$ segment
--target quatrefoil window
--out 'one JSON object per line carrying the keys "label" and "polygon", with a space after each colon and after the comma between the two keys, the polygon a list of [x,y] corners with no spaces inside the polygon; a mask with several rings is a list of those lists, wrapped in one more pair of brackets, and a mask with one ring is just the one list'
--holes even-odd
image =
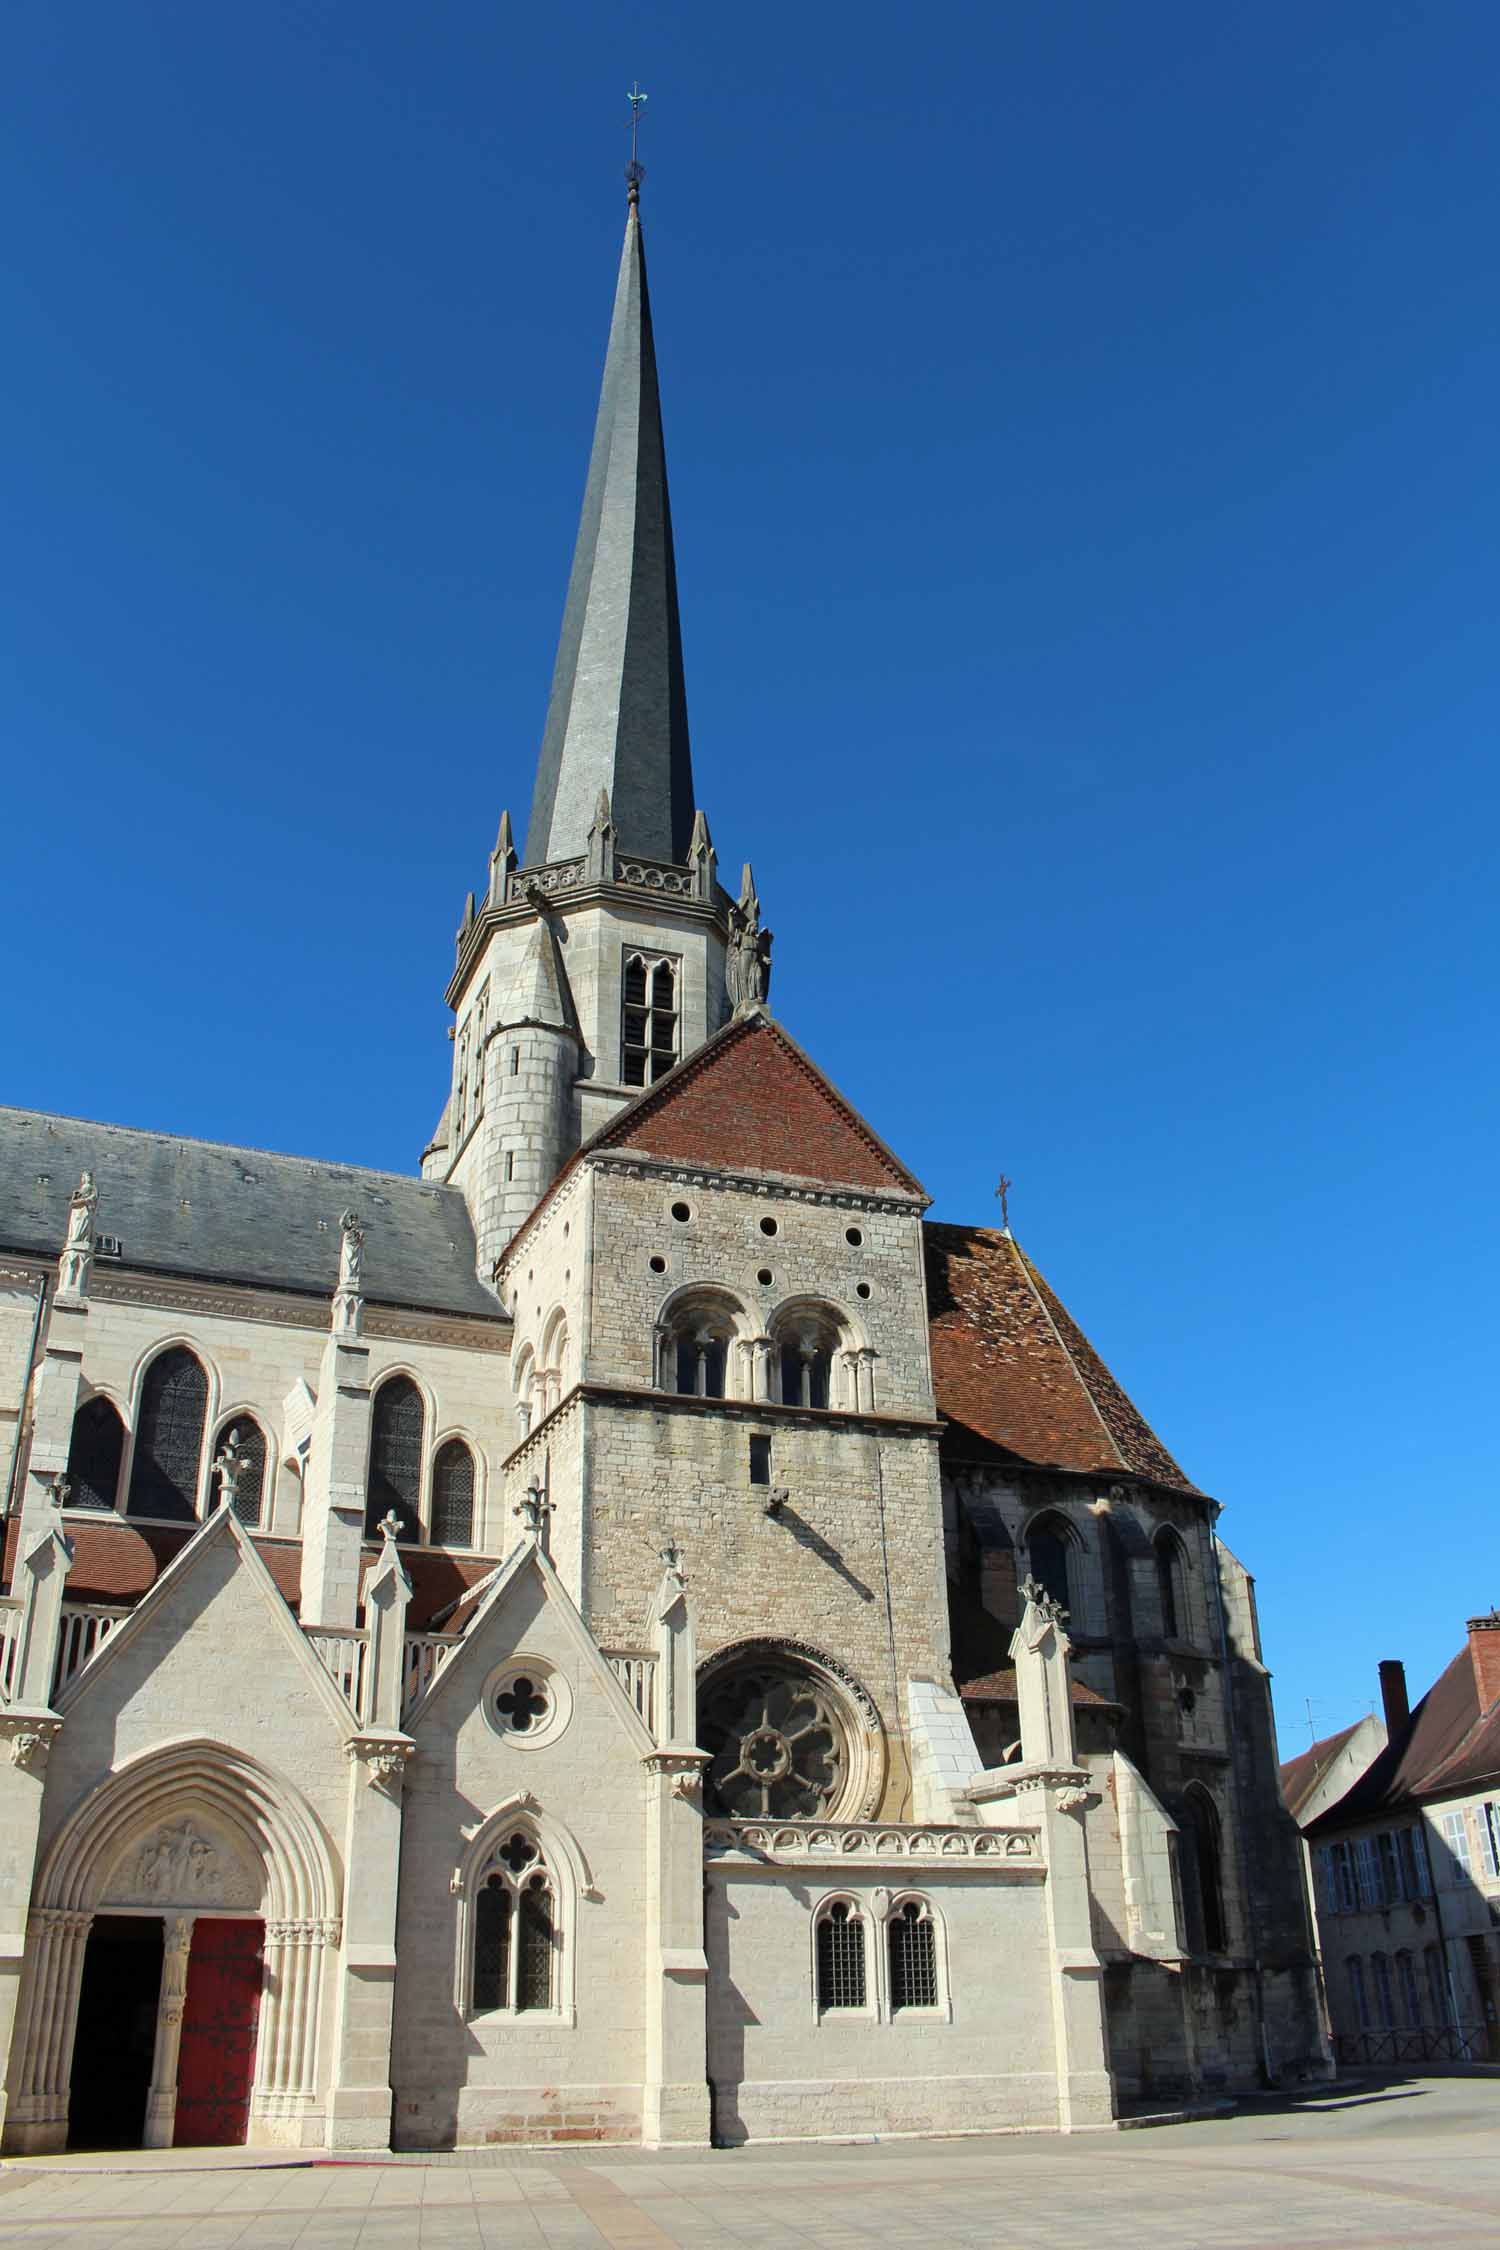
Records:
{"label": "quatrefoil window", "polygon": [[538,1856],[536,1844],[523,1833],[518,1831],[511,1836],[496,1856],[515,1878],[519,1879],[523,1872]]}
{"label": "quatrefoil window", "polygon": [[525,1674],[517,1676],[496,1698],[496,1707],[508,1727],[518,1733],[532,1733],[545,1718],[551,1707],[551,1701],[544,1688]]}
{"label": "quatrefoil window", "polygon": [[568,1679],[545,1658],[518,1652],[504,1667],[492,1675],[486,1685],[483,1704],[484,1714],[495,1733],[516,1750],[528,1751],[554,1741],[568,1723],[573,1705]]}

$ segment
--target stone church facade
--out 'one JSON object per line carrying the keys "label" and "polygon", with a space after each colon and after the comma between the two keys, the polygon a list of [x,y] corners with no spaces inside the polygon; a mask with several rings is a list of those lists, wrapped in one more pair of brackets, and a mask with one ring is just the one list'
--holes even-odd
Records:
{"label": "stone church facade", "polygon": [[654,343],[633,185],[600,406],[524,856],[506,818],[456,938],[451,1081],[420,1175],[393,1175],[19,1110],[0,1111],[0,1431],[10,1468],[0,1626],[0,2049],[6,2150],[236,2142],[368,2151],[590,2139],[664,2145],[796,2136],[1108,2126],[1123,2102],[1319,2072],[1326,2065],[1294,1826],[1280,1805],[1271,1706],[1248,1576],[1216,1536],[1217,1510],[1154,1437],[1008,1230],[929,1224],[923,1188],[770,1013],[770,940],[749,868],[727,889],[694,788]]}

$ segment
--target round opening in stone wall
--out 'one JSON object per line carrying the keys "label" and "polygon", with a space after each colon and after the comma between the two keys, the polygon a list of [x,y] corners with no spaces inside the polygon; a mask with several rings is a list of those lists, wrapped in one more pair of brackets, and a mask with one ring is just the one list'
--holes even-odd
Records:
{"label": "round opening in stone wall", "polygon": [[871,1285],[866,1282],[860,1282],[856,1288],[856,1295],[863,1300],[868,1300],[871,1296]]}
{"label": "round opening in stone wall", "polygon": [[759,1270],[757,1277],[759,1284],[766,1287],[771,1286],[773,1281],[773,1274],[771,1269],[764,1268]]}
{"label": "round opening in stone wall", "polygon": [[664,1257],[658,1255],[650,1257],[649,1268],[652,1273],[660,1275],[666,1272],[666,1261]]}
{"label": "round opening in stone wall", "polygon": [[687,1203],[679,1201],[671,1205],[671,1217],[680,1223],[686,1223],[691,1217],[690,1207]]}
{"label": "round opening in stone wall", "polygon": [[846,1231],[845,1241],[852,1247],[861,1247],[863,1240],[862,1231],[857,1227],[851,1226]]}
{"label": "round opening in stone wall", "polygon": [[760,1231],[767,1236],[775,1236],[778,1231],[778,1223],[774,1218],[767,1216],[760,1220]]}

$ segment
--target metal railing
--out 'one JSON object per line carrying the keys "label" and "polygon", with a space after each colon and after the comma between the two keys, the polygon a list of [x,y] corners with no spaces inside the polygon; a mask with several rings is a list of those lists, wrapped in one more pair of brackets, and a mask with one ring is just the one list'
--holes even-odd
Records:
{"label": "metal railing", "polygon": [[1489,2042],[1485,2025],[1477,2021],[1436,2028],[1406,2029],[1389,2028],[1334,2035],[1336,2061],[1350,2065],[1391,2065],[1439,2062],[1482,2062],[1489,2059]]}

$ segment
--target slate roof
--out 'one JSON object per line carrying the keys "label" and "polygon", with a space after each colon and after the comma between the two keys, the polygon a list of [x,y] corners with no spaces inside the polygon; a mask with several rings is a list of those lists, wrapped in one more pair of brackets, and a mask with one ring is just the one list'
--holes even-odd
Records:
{"label": "slate roof", "polygon": [[1294,1815],[1314,1790],[1356,1731],[1361,1722],[1357,1721],[1328,1737],[1315,1742],[1307,1749],[1280,1766],[1281,1795],[1287,1810]]}
{"label": "slate roof", "polygon": [[987,1228],[930,1223],[924,1227],[933,1372],[938,1410],[950,1423],[942,1445],[947,1458],[1027,1463],[1119,1478],[1123,1473],[1192,1495],[1197,1489],[1141,1416],[1030,1260],[1008,1234]]}
{"label": "slate roof", "polygon": [[583,853],[601,789],[608,790],[619,849],[681,864],[688,858],[694,811],[680,619],[656,361],[639,213],[632,198],[627,220],[592,450],[527,833],[525,865],[533,866]]}
{"label": "slate roof", "polygon": [[1458,1792],[1500,1776],[1500,1701],[1481,1711],[1472,1655],[1466,1643],[1414,1708],[1403,1733],[1396,1735],[1341,1799],[1310,1823],[1305,1833],[1316,1838],[1403,1808],[1409,1810],[1422,1799]]}
{"label": "slate roof", "polygon": [[499,1300],[476,1277],[474,1231],[461,1193],[414,1177],[0,1106],[0,1249],[56,1258],[65,1239],[67,1203],[83,1169],[93,1172],[99,1192],[98,1231],[120,1238],[122,1266],[136,1269],[332,1296],[339,1267],[339,1215],[353,1205],[366,1227],[365,1292],[373,1302],[501,1320]]}

